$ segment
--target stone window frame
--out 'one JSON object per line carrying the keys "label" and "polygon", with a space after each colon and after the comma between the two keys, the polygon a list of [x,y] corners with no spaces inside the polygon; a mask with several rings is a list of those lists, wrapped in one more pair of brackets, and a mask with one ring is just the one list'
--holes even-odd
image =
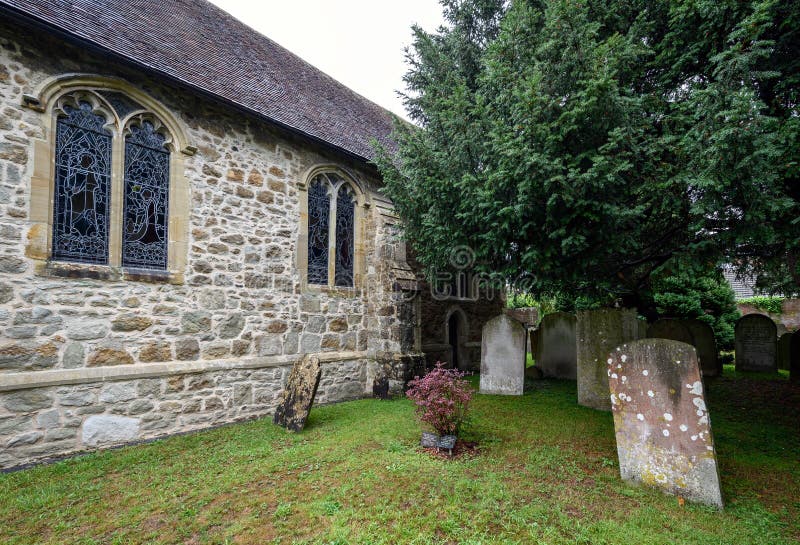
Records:
{"label": "stone window frame", "polygon": [[[189,181],[185,174],[185,160],[196,153],[196,148],[187,143],[186,130],[170,110],[149,95],[123,79],[86,74],[66,74],[45,80],[34,94],[23,96],[23,106],[40,113],[44,137],[33,141],[33,169],[30,188],[30,227],[25,255],[34,260],[36,274],[43,276],[72,277],[182,284],[187,263],[189,231],[190,195]],[[112,160],[109,205],[108,264],[94,264],[53,260],[52,255],[54,192],[55,188],[56,126],[62,103],[70,96],[88,97],[97,109],[108,117],[112,132]],[[152,270],[122,266],[122,225],[123,221],[125,136],[131,123],[143,119],[152,121],[163,127],[169,138],[167,146],[170,152],[170,173],[168,214],[168,256],[166,270]],[[101,92],[116,92],[122,94],[141,106],[120,117]]]}
{"label": "stone window frame", "polygon": [[[300,287],[302,292],[319,293],[324,292],[338,295],[349,296],[357,295],[364,283],[366,269],[365,265],[364,232],[366,216],[370,205],[367,192],[352,173],[334,164],[326,164],[312,167],[307,171],[298,185],[300,213],[300,220],[296,266],[300,279]],[[308,190],[310,184],[319,174],[331,173],[341,178],[342,182],[335,186],[331,194],[331,219],[329,223],[328,258],[328,285],[312,284],[308,283],[308,232],[309,228],[308,205]],[[348,184],[356,197],[354,212],[354,245],[353,286],[335,286],[335,279],[336,231],[336,195],[342,184]]]}

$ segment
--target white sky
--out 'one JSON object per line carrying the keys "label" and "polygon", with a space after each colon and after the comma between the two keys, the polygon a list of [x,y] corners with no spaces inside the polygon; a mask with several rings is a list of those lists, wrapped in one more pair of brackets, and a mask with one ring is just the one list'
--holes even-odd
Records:
{"label": "white sky", "polygon": [[441,7],[437,0],[280,0],[255,1],[251,0],[210,0],[215,4],[250,26],[352,89],[394,113],[406,117],[401,99],[396,95],[396,90],[405,90],[402,77],[407,70],[402,49],[411,43],[411,25],[417,23],[430,32],[442,23]]}

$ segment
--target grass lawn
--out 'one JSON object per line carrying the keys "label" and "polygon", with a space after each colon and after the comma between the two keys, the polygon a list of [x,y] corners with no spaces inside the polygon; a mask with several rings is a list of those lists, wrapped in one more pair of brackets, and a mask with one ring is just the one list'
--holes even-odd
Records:
{"label": "grass lawn", "polygon": [[417,544],[692,544],[780,545],[800,541],[800,389],[780,380],[738,377],[719,379],[709,384],[711,417],[717,445],[726,509],[722,513],[696,505],[680,506],[675,498],[619,480],[611,415],[576,405],[575,382],[537,381],[523,397],[477,396],[467,439],[478,441],[482,450],[475,458],[452,461],[437,460],[417,450],[419,433],[409,401],[364,400],[313,409],[305,432],[294,435],[274,426],[266,419],[88,456],[0,476],[0,544],[214,543]]}

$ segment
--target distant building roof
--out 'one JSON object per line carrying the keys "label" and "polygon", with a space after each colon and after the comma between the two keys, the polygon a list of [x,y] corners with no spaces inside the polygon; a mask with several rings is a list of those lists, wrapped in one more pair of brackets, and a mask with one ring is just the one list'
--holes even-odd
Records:
{"label": "distant building roof", "polygon": [[205,0],[0,0],[0,12],[12,13],[129,61],[143,68],[163,75],[261,116],[277,124],[301,133],[367,160],[375,155],[369,142],[374,139],[391,148],[392,114],[361,96],[274,42]]}
{"label": "distant building roof", "polygon": [[734,292],[736,300],[752,297],[758,295],[758,294],[754,287],[755,282],[754,279],[748,278],[738,278],[735,271],[729,267],[723,267],[723,274],[725,278],[729,283]]}

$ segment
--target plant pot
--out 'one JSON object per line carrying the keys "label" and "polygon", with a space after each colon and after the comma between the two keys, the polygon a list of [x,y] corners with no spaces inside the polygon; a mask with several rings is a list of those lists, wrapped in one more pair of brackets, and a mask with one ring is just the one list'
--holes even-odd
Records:
{"label": "plant pot", "polygon": [[433,448],[438,447],[440,437],[437,434],[429,432],[422,432],[420,444],[423,448]]}

